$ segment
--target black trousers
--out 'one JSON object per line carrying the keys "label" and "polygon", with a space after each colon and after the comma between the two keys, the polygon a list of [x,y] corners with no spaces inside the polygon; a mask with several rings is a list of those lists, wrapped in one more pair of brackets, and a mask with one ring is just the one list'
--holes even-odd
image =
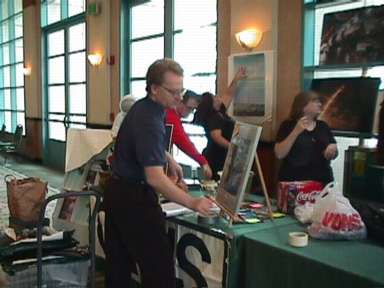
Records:
{"label": "black trousers", "polygon": [[136,262],[139,266],[142,284],[143,288],[175,288],[175,268],[173,259],[172,250],[165,228],[165,219],[160,206],[159,207],[157,194],[145,184],[136,184],[128,183],[123,180],[112,178],[104,197],[104,201],[106,213],[105,226],[106,278],[106,288],[119,288],[130,287],[131,272],[136,272]]}

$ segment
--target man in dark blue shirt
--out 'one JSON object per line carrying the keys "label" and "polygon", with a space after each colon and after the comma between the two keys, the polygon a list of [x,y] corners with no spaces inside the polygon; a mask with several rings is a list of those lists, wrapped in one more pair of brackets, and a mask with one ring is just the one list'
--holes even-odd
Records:
{"label": "man in dark blue shirt", "polygon": [[145,288],[158,287],[171,288],[175,287],[175,275],[172,251],[165,229],[165,219],[158,202],[158,192],[170,200],[179,203],[204,215],[208,215],[212,206],[211,202],[205,198],[193,198],[178,187],[164,174],[164,166],[168,161],[170,173],[182,180],[181,168],[166,151],[165,109],[174,107],[181,99],[181,93],[183,89],[183,71],[179,64],[169,59],[156,60],[149,68],[146,77],[146,90],[148,94],[145,98],[135,103],[125,118],[119,130],[115,145],[113,166],[113,176],[104,198],[106,214],[106,223],[105,227],[107,272],[106,283],[108,288],[129,287],[130,273],[136,270],[135,263],[139,265],[142,284]]}

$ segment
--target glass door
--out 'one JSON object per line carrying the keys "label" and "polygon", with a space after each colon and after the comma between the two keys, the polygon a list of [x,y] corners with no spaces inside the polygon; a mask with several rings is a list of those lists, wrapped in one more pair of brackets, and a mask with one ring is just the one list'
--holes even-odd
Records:
{"label": "glass door", "polygon": [[45,36],[45,109],[44,153],[43,162],[47,165],[64,171],[65,163],[65,150],[67,129],[71,127],[74,128],[86,128],[86,122],[87,99],[86,82],[86,26],[84,22],[61,25],[55,29],[46,31]]}

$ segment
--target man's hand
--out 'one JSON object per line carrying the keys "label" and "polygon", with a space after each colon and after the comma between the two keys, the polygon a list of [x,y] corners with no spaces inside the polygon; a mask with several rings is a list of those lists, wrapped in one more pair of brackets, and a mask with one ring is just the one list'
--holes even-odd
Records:
{"label": "man's hand", "polygon": [[176,185],[177,186],[184,191],[186,192],[190,191],[188,189],[188,184],[187,186],[186,182],[182,179],[175,183]]}
{"label": "man's hand", "polygon": [[337,145],[333,143],[331,144],[329,144],[326,149],[325,149],[323,153],[324,157],[328,160],[332,160],[336,158],[338,154]]}
{"label": "man's hand", "polygon": [[181,166],[175,161],[171,155],[167,152],[166,155],[167,155],[168,165],[168,176],[176,183],[177,183],[183,180],[183,172]]}
{"label": "man's hand", "polygon": [[212,178],[212,171],[209,165],[207,164],[204,165],[200,168],[202,168],[205,180],[208,180]]}
{"label": "man's hand", "polygon": [[192,205],[188,208],[190,208],[203,215],[204,216],[210,216],[212,213],[211,208],[213,208],[213,204],[212,201],[204,197],[200,197],[202,198],[194,198],[192,201]]}

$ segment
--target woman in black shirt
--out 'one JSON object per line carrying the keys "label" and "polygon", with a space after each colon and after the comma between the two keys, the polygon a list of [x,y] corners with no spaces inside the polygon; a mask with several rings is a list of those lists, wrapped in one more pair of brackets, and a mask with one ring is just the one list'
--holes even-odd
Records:
{"label": "woman in black shirt", "polygon": [[231,103],[234,97],[238,83],[238,82],[246,77],[246,71],[242,66],[236,74],[226,92],[223,96],[217,95],[216,96],[208,92],[202,94],[202,100],[199,105],[195,114],[194,123],[203,126],[208,140],[207,147],[203,150],[203,154],[206,158],[212,170],[214,181],[219,179],[217,172],[221,171],[223,168],[227,152],[233,132],[235,121],[227,114],[227,110]]}
{"label": "woman in black shirt", "polygon": [[275,150],[276,157],[283,160],[279,174],[279,181],[298,181],[311,180],[321,182],[325,185],[333,180],[333,174],[330,165],[330,161],[336,158],[338,154],[336,142],[329,127],[324,121],[318,120],[319,115],[322,111],[322,104],[320,100],[319,95],[311,91],[306,91],[298,94],[295,98],[292,107],[289,119],[284,121],[281,125],[277,135]]}

